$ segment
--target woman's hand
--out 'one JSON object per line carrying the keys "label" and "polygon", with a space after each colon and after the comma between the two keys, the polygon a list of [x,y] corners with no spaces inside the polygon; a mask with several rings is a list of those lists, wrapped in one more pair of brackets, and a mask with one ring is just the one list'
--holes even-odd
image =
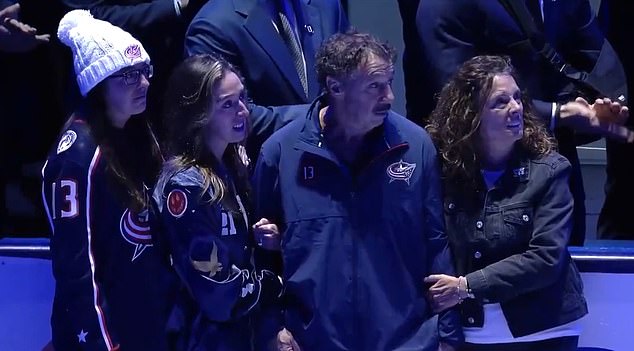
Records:
{"label": "woman's hand", "polygon": [[428,290],[427,297],[433,311],[437,313],[454,306],[458,304],[462,301],[461,294],[459,287],[459,278],[443,274],[436,274],[424,278],[424,282],[431,285]]}
{"label": "woman's hand", "polygon": [[280,246],[281,236],[278,228],[276,224],[271,223],[267,218],[263,218],[256,222],[253,226],[253,231],[256,244],[260,247],[267,250],[280,251]]}

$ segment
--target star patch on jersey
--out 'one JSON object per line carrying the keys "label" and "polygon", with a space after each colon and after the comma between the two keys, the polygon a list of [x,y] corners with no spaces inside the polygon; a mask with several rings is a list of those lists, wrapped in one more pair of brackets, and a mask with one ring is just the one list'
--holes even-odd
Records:
{"label": "star patch on jersey", "polygon": [[167,200],[167,209],[171,215],[177,218],[181,217],[185,212],[187,208],[188,202],[186,194],[180,189],[176,189],[171,191],[168,195]]}
{"label": "star patch on jersey", "polygon": [[77,135],[75,131],[71,130],[67,130],[63,135],[60,140],[57,147],[57,154],[59,154],[69,149],[77,139]]}

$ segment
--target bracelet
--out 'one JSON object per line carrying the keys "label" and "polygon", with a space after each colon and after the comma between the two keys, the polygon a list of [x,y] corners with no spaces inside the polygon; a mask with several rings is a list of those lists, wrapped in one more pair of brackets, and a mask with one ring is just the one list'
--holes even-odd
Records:
{"label": "bracelet", "polygon": [[458,277],[458,282],[455,288],[455,296],[457,297],[458,303],[458,304],[462,303],[464,299],[462,296],[460,287],[461,285],[461,278],[463,277]]}
{"label": "bracelet", "polygon": [[457,288],[459,300],[461,302],[465,299],[469,298],[473,299],[475,297],[471,290],[468,286],[468,282],[466,278],[467,277],[461,276],[459,277],[458,278],[458,283]]}

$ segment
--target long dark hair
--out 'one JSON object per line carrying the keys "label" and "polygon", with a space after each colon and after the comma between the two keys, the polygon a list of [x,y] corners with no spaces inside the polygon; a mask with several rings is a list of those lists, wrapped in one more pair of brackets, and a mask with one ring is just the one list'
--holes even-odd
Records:
{"label": "long dark hair", "polygon": [[[221,57],[209,54],[192,56],[186,59],[178,66],[174,70],[168,82],[164,105],[164,128],[167,133],[165,145],[167,160],[164,164],[156,187],[162,189],[169,178],[181,170],[191,167],[196,167],[203,177],[203,194],[212,188],[211,201],[222,201],[226,193],[232,190],[223,178],[221,166],[213,156],[205,141],[208,136],[206,131],[210,116],[208,112],[214,108],[213,94],[219,82],[225,77],[227,73],[232,72],[242,79],[238,71],[229,63]],[[228,145],[222,158],[223,162],[233,179],[238,192],[247,204],[250,191],[249,184],[248,169],[240,154],[241,144],[233,143]]]}
{"label": "long dark hair", "polygon": [[[107,116],[107,107],[104,95],[105,91],[105,80],[89,91],[86,97],[81,101],[78,109],[66,125],[77,119],[82,119],[88,124],[91,134],[100,148],[107,162],[107,172],[110,180],[122,186],[124,190],[115,194],[132,210],[139,211],[147,206],[147,199],[144,185],[152,185],[158,174],[162,160],[160,149],[153,132],[146,118],[142,115],[136,116],[128,120],[123,129],[118,129],[113,126]],[[121,187],[114,187],[117,191]]]}
{"label": "long dark hair", "polygon": [[[480,112],[491,91],[494,77],[498,75],[511,75],[519,85],[518,77],[508,57],[504,56],[476,56],[465,62],[447,84],[442,88],[436,107],[431,115],[430,124],[426,127],[437,147],[441,158],[443,174],[444,178],[466,189],[473,190],[480,184],[480,160],[476,149],[478,132],[481,123]],[[537,116],[532,112],[531,101],[527,92],[522,92],[522,98],[524,127],[523,136],[516,146],[520,148],[531,157],[540,157],[556,149],[556,143]]]}

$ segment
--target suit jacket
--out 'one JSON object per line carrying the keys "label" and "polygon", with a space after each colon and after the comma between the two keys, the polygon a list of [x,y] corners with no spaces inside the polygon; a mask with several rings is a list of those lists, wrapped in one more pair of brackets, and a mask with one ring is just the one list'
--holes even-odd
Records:
{"label": "suit jacket", "polygon": [[186,55],[209,53],[221,54],[241,71],[251,98],[259,105],[273,106],[308,103],[318,95],[320,90],[314,68],[314,60],[316,51],[323,41],[333,34],[347,30],[348,21],[338,0],[297,0],[296,4],[301,8],[301,13],[296,10],[300,38],[305,58],[308,84],[308,97],[304,92],[289,50],[273,24],[274,20],[269,5],[257,0],[214,0],[207,2],[193,19],[187,31],[185,42]]}
{"label": "suit jacket", "polygon": [[[552,102],[559,101],[569,82],[528,47],[528,40],[517,23],[498,1],[486,0],[421,0],[417,14],[417,25],[429,71],[428,75],[437,92],[464,61],[474,56],[485,54],[509,55],[521,78],[520,86],[527,88],[534,99],[534,109],[549,125]],[[567,62],[582,70],[589,71],[594,70],[600,54],[612,58],[602,62],[617,68],[599,67],[607,71],[624,72],[615,53],[605,39],[587,0],[543,1],[543,36],[563,57]],[[585,198],[574,134],[570,129],[558,128],[556,132],[561,154],[568,158],[573,166],[570,183],[575,200],[574,225],[571,243],[582,245],[585,235]],[[625,81],[624,74],[616,74],[608,78]],[[541,14],[534,13],[537,25],[542,26]]]}
{"label": "suit jacket", "polygon": [[[533,53],[526,44],[528,40],[517,23],[498,1],[478,0],[473,1],[461,0],[447,2],[440,0],[421,0],[417,16],[417,25],[424,53],[429,60],[432,82],[437,92],[456,70],[461,63],[476,55],[489,54],[509,55],[523,79],[522,85],[527,88],[533,97],[539,100],[550,102],[555,101],[567,83],[560,75],[553,74],[551,66],[543,63],[541,57]],[[567,1],[543,1],[543,28],[544,38],[562,55],[565,60],[579,69],[589,71],[594,68],[605,40],[587,0],[571,0]],[[608,44],[603,54],[616,57],[614,50]],[[550,116],[550,106],[538,106],[538,110]],[[536,18],[538,26],[542,26],[540,18]],[[611,64],[620,65],[618,59]]]}

